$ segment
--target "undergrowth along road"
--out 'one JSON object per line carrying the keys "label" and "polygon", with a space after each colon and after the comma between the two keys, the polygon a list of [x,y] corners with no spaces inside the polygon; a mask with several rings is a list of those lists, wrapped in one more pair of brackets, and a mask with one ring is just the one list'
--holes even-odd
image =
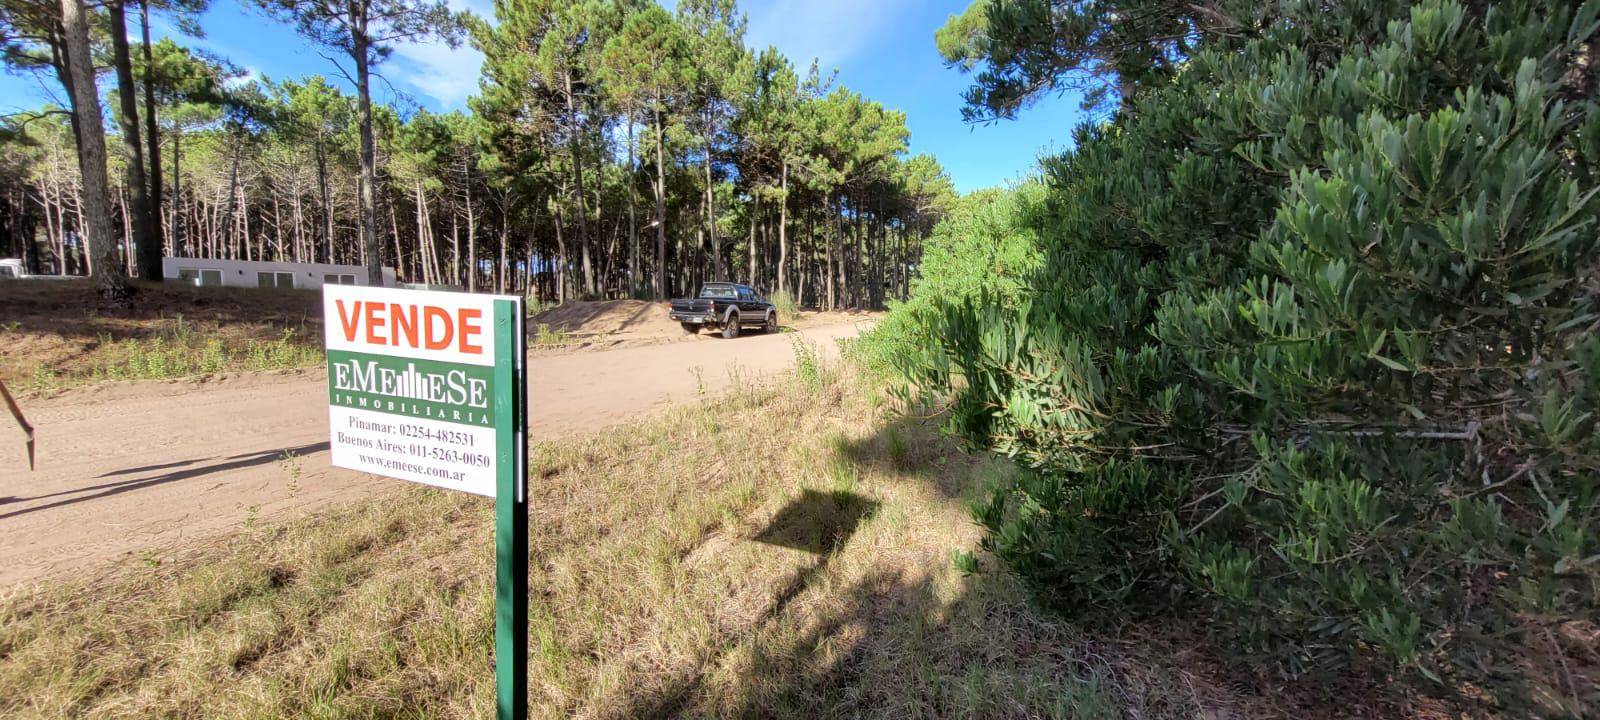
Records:
{"label": "undergrowth along road", "polygon": [[[925,423],[890,419],[882,400],[824,359],[791,383],[736,382],[700,401],[592,438],[541,441],[531,454],[531,698],[535,718],[722,717],[1191,717],[1250,704],[1260,712],[1273,700],[1229,696],[1203,658],[1169,644],[1089,638],[1031,608],[1004,574],[965,575],[950,560],[978,540],[966,504],[1011,470],[1001,462],[960,453]],[[492,714],[492,505],[485,498],[391,485],[392,491],[285,523],[249,519],[224,538],[177,557],[150,557],[108,579],[85,576],[0,600],[0,716],[26,718],[486,717]],[[751,434],[764,432],[774,441],[752,444]]]}

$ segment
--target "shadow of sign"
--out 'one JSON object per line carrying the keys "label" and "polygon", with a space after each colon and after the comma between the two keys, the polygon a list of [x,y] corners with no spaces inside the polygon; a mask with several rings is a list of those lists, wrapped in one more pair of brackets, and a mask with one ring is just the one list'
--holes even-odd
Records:
{"label": "shadow of sign", "polygon": [[850,492],[840,491],[826,493],[806,488],[801,496],[780,510],[766,528],[751,539],[764,543],[803,551],[819,555],[827,555],[847,541],[863,520],[873,516],[880,503]]}

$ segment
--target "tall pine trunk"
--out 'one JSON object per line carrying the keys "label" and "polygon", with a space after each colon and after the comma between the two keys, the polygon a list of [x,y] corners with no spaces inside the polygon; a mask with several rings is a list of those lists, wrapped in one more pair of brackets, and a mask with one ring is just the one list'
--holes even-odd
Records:
{"label": "tall pine trunk", "polygon": [[656,103],[654,124],[655,128],[656,146],[655,220],[657,256],[656,261],[655,295],[658,300],[665,299],[667,295],[665,209],[664,168],[664,136],[661,119],[660,100],[658,96]]}
{"label": "tall pine trunk", "polygon": [[418,251],[421,259],[421,271],[423,282],[429,284],[433,283],[432,269],[429,250],[426,240],[428,231],[427,222],[426,199],[423,193],[422,183],[419,178],[414,184],[415,216]]}
{"label": "tall pine trunk", "polygon": [[628,157],[627,187],[629,252],[628,275],[628,290],[630,298],[639,292],[639,240],[637,230],[635,187],[633,180],[636,176],[634,117],[630,111],[627,120]]}
{"label": "tall pine trunk", "polygon": [[[317,173],[322,222],[318,232],[322,239],[322,245],[330,262],[333,256],[334,216],[328,179],[325,142],[319,129],[313,147]],[[314,249],[313,258],[317,258],[317,253]]]}
{"label": "tall pine trunk", "polygon": [[499,294],[507,294],[506,280],[508,259],[508,247],[510,239],[509,230],[509,217],[502,212],[502,225],[499,240],[499,263],[496,269],[495,278],[495,292]]}
{"label": "tall pine trunk", "polygon": [[394,247],[397,279],[404,278],[408,281],[414,281],[415,275],[413,271],[406,266],[406,256],[403,250],[398,225],[396,203],[391,201],[386,203],[391,221],[391,235]]}
{"label": "tall pine trunk", "polygon": [[142,52],[146,76],[143,88],[145,111],[145,142],[148,150],[149,216],[153,243],[140,246],[140,267],[154,266],[159,277],[162,256],[166,251],[165,241],[162,229],[163,182],[157,109],[154,85],[149,76],[153,63],[149,15],[149,0],[140,0],[140,22],[142,38]]}
{"label": "tall pine trunk", "polygon": [[457,210],[451,213],[451,249],[452,255],[450,261],[450,285],[461,285],[460,238],[459,234],[460,226],[460,214]]}
{"label": "tall pine trunk", "polygon": [[467,288],[469,292],[476,292],[477,288],[479,271],[477,256],[476,229],[476,213],[472,202],[470,178],[466,190],[467,230],[468,272],[467,277]]}
{"label": "tall pine trunk", "polygon": [[82,0],[61,0],[62,32],[73,107],[76,129],[81,182],[80,200],[84,215],[83,244],[86,256],[93,257],[91,265],[97,291],[106,299],[121,302],[126,295],[124,276],[117,260],[117,245],[114,241],[110,213],[104,129],[89,45],[89,18]]}
{"label": "tall pine trunk", "polygon": [[358,96],[358,117],[360,141],[360,244],[370,284],[376,286],[383,285],[381,248],[379,242],[376,221],[376,155],[370,87],[370,73],[368,51],[370,40],[367,35],[366,13],[351,13],[359,21],[353,33],[352,53],[356,69]]}
{"label": "tall pine trunk", "polygon": [[[787,240],[788,180],[789,163],[786,156],[782,161],[781,178],[782,192],[780,202],[779,227],[778,231],[779,241],[779,254],[777,266],[777,287],[780,293],[786,290],[787,276],[788,244]],[[794,302],[798,305],[800,299],[794,298]]]}
{"label": "tall pine trunk", "polygon": [[716,212],[715,208],[712,166],[712,149],[711,126],[708,120],[706,127],[706,134],[704,138],[704,158],[705,198],[704,205],[706,216],[707,233],[714,274],[713,280],[722,281],[730,280],[725,269],[716,230]]}
{"label": "tall pine trunk", "polygon": [[750,213],[750,223],[748,243],[748,271],[744,281],[749,284],[757,284],[757,238],[756,229],[760,211],[759,196],[752,191],[752,209]]}
{"label": "tall pine trunk", "polygon": [[582,135],[578,120],[570,72],[565,74],[565,100],[572,136],[569,140],[569,149],[573,170],[577,202],[578,242],[582,264],[584,293],[592,295],[595,293],[595,280],[590,252],[583,171],[579,146]]}
{"label": "tall pine trunk", "polygon": [[[557,256],[554,276],[555,286],[555,296],[558,303],[565,302],[567,297],[566,279],[567,275],[567,252],[565,238],[563,232],[564,219],[560,201],[553,202],[555,209],[555,231],[557,243]],[[566,187],[561,187],[562,195],[565,195]]]}
{"label": "tall pine trunk", "polygon": [[161,277],[159,252],[152,257],[145,249],[159,246],[149,199],[140,127],[138,121],[138,105],[126,28],[125,0],[110,0],[107,5],[119,102],[118,120],[123,142],[128,155],[126,166],[127,203],[125,223],[131,230],[132,241],[137,253],[129,253],[129,262],[135,262],[138,277],[147,281],[159,281]]}
{"label": "tall pine trunk", "polygon": [[171,230],[174,256],[194,256],[185,233],[186,227],[181,208],[182,190],[180,174],[181,158],[181,131],[175,124],[172,134],[174,144],[173,155]]}
{"label": "tall pine trunk", "polygon": [[[241,127],[232,140],[232,156],[230,164],[229,191],[229,200],[227,208],[226,223],[224,230],[227,243],[230,247],[234,247],[236,242],[248,243],[249,239],[247,235],[241,239],[235,236],[235,228],[236,213],[242,203],[236,202],[240,195],[239,168],[241,161],[243,138],[243,132]],[[248,207],[243,211],[248,214]]]}

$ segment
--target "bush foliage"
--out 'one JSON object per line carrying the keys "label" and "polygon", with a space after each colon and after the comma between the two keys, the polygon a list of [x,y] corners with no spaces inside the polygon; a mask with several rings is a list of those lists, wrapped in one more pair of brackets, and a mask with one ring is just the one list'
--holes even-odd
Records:
{"label": "bush foliage", "polygon": [[[1294,678],[1357,667],[1379,668],[1465,702],[1575,716],[1599,708],[1592,653],[1555,641],[1575,625],[1593,630],[1600,584],[1600,441],[1594,417],[1600,398],[1600,255],[1596,255],[1600,114],[1594,99],[1598,2],[1248,2],[1233,32],[1210,34],[1170,80],[1141,93],[1114,122],[1081,126],[1072,152],[1045,161],[1044,205],[1025,220],[1041,242],[1044,262],[1021,293],[950,300],[920,287],[907,323],[926,323],[933,340],[894,348],[909,384],[950,402],[949,428],[975,445],[1009,455],[1030,471],[977,510],[990,549],[1052,605],[1077,613],[1184,606],[1200,611],[1248,657]],[[1539,655],[1563,669],[1541,677]]]}
{"label": "bush foliage", "polygon": [[1030,181],[1013,188],[981,190],[961,197],[946,219],[937,224],[926,242],[907,301],[890,301],[890,312],[859,345],[860,355],[874,370],[889,370],[901,358],[921,352],[941,321],[943,309],[966,300],[985,299],[989,303],[1008,308],[1030,293],[1029,280],[1043,262],[1037,228],[1046,190],[1040,182]]}

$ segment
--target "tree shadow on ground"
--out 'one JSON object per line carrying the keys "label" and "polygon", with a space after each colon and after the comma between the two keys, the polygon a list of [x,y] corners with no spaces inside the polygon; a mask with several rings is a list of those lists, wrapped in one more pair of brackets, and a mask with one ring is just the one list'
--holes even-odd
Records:
{"label": "tree shadow on ground", "polygon": [[[1315,682],[1291,682],[1265,666],[1247,666],[1230,642],[1208,632],[1208,620],[1197,611],[1178,608],[1158,618],[1123,618],[1086,624],[1068,615],[1039,609],[1009,572],[985,556],[981,573],[962,576],[954,593],[924,579],[879,571],[853,587],[847,610],[821,621],[796,642],[762,648],[761,674],[749,681],[769,691],[733,712],[717,712],[718,717],[808,717],[797,707],[830,707],[815,717],[859,717],[858,709],[902,702],[911,717],[1367,718],[1412,717],[1445,707],[1429,699],[1401,694],[1383,678],[1356,672]],[[985,453],[969,453],[939,430],[940,419],[900,415],[879,423],[875,434],[834,443],[835,455],[863,472],[923,485],[966,509],[973,501],[986,501],[996,486],[1010,485],[1019,467]],[[926,654],[923,673],[947,680],[911,698],[893,698],[894,689],[884,684],[905,680],[884,671],[894,665],[887,648]],[[855,626],[863,638],[847,653],[824,663],[814,651]],[[943,636],[937,639],[885,637],[901,627]],[[962,631],[1009,639],[1009,643],[962,636]]]}
{"label": "tree shadow on ground", "polygon": [[[778,621],[791,603],[816,578],[823,574],[863,521],[871,518],[878,511],[879,503],[849,491],[820,492],[807,489],[776,514],[763,530],[749,539],[756,542],[808,553],[817,556],[811,563],[795,571],[774,596],[747,632],[761,633]],[[630,698],[624,717],[647,718],[666,718],[702,715],[706,675],[704,671],[680,676],[658,693]]]}
{"label": "tree shadow on ground", "polygon": [[[939,433],[939,418],[918,418],[900,415],[883,423],[879,431],[870,437],[843,442],[834,448],[836,455],[863,472],[875,472],[883,475],[914,478],[951,499],[971,499],[1009,471],[1011,467],[995,465],[987,456],[963,452],[955,442]],[[975,478],[973,473],[982,473],[984,478]]]}
{"label": "tree shadow on ground", "polygon": [[801,550],[821,556],[824,560],[852,536],[863,520],[871,518],[880,504],[849,491],[825,493],[810,489],[804,489],[801,496],[783,508],[762,532],[751,538],[758,542]]}
{"label": "tree shadow on ground", "polygon": [[[738,630],[726,650],[653,692],[637,692],[623,710],[605,717],[630,718],[805,718],[915,717],[1096,719],[1116,717],[1175,718],[1252,716],[1227,713],[1241,704],[1207,696],[1210,688],[1185,667],[1148,667],[1130,675],[1131,662],[1115,662],[1108,657],[1114,650],[1086,641],[1065,625],[1038,625],[1035,615],[1009,597],[1011,592],[992,577],[963,578],[951,592],[934,578],[901,569],[882,568],[852,579],[833,601],[796,609],[798,592],[784,592],[757,624]],[[800,589],[819,571],[815,565],[796,578]]]}
{"label": "tree shadow on ground", "polygon": [[625,332],[638,325],[648,322],[650,315],[655,303],[651,302],[647,302],[642,305],[617,327],[616,332]]}
{"label": "tree shadow on ground", "polygon": [[[79,503],[171,483],[274,462],[286,456],[301,456],[328,450],[330,444],[325,441],[291,448],[283,448],[232,456],[214,464],[198,467],[192,467],[152,477],[117,481],[27,498],[7,498],[8,503],[23,502],[67,495],[77,496],[1,514],[0,520],[35,512]],[[136,469],[132,472],[188,465],[193,463],[176,463]],[[107,473],[104,477],[118,473]]]}
{"label": "tree shadow on ground", "polygon": [[[142,473],[151,471],[191,466],[204,461],[218,459],[217,458],[198,458],[123,469],[103,473],[96,478],[103,478]],[[227,461],[258,458],[265,453],[288,453],[296,455],[326,451],[329,447],[329,442],[321,442],[293,448],[285,448],[274,451],[258,451],[235,454],[221,459]]]}
{"label": "tree shadow on ground", "polygon": [[[1292,712],[1273,698],[1239,692],[1218,679],[1224,671],[1190,643],[1154,647],[1112,631],[1098,637],[1059,618],[1047,617],[1028,604],[1014,579],[1002,573],[961,574],[952,568],[949,550],[937,539],[885,547],[885,538],[906,537],[905,532],[862,532],[881,523],[919,523],[925,518],[905,515],[911,504],[889,505],[888,498],[930,498],[941,511],[938,528],[960,527],[963,500],[983,490],[1003,468],[982,457],[961,454],[928,423],[903,418],[888,424],[872,437],[835,441],[833,459],[861,472],[861,492],[805,490],[744,540],[813,554],[817,557],[778,582],[762,608],[742,621],[719,623],[711,651],[683,667],[638,669],[655,675],[621,683],[614,702],[601,702],[597,717],[640,718],[850,718],[869,717],[1058,718],[1329,717],[1324,713]],[[1343,706],[1337,717],[1362,717]]]}

